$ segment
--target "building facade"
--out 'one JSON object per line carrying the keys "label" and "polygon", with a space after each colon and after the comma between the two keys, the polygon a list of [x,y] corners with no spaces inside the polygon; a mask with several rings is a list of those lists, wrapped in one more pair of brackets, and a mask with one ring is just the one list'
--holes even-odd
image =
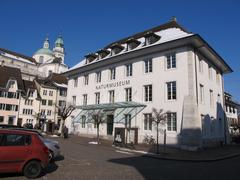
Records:
{"label": "building facade", "polygon": [[[123,39],[115,42],[96,52],[86,55],[85,59],[64,74],[69,78],[67,100],[76,105],[76,109],[67,122],[72,131],[81,135],[96,135],[96,124],[91,120],[95,111],[101,110],[104,115],[103,119],[106,120],[100,126],[100,135],[114,140],[118,139],[121,128],[130,129],[130,132],[125,131],[123,136],[128,137],[127,142],[142,143],[147,135],[151,135],[156,138],[156,127],[152,119],[153,115],[152,108],[162,109],[167,113],[166,124],[161,127],[162,130],[166,129],[166,140],[168,145],[179,146],[189,148],[196,148],[224,142],[225,134],[223,100],[223,74],[231,72],[231,68],[224,61],[199,35],[188,32],[173,19],[170,22]],[[163,142],[163,133],[160,136],[160,142]]]}
{"label": "building facade", "polygon": [[230,131],[230,134],[240,133],[238,128],[240,125],[239,112],[240,106],[237,102],[233,100],[232,95],[226,92],[224,93],[225,101],[225,110],[226,116]]}

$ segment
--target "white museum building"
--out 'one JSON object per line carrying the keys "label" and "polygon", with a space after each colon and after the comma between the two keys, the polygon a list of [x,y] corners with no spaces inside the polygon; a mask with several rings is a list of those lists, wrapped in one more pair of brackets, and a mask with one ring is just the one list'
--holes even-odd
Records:
{"label": "white museum building", "polygon": [[[100,111],[104,113],[104,123],[100,124],[100,136],[119,142],[124,141],[124,137],[128,137],[127,142],[142,143],[146,135],[153,136],[156,140],[156,126],[152,119],[152,108],[162,109],[167,113],[166,124],[161,126],[161,130],[166,129],[166,143],[169,145],[194,148],[198,148],[204,146],[209,146],[227,142],[227,137],[226,120],[224,116],[224,93],[223,74],[233,72],[223,59],[200,35],[192,33],[186,30],[176,22],[176,18],[164,24],[136,34],[112,43],[94,53],[90,53],[76,65],[64,73],[69,79],[68,88],[67,101],[71,102],[76,105],[76,109],[68,119],[66,123],[72,132],[84,136],[96,136],[96,125],[92,119],[93,113]],[[160,143],[163,143],[163,134],[160,130]],[[125,131],[127,127],[131,131]]]}

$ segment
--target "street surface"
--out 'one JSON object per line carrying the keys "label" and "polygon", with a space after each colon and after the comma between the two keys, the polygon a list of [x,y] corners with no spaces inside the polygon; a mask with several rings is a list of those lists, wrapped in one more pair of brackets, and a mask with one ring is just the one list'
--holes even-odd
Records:
{"label": "street surface", "polygon": [[[70,138],[66,140],[59,138],[55,139],[59,141],[62,151],[63,157],[59,158],[56,162],[50,165],[43,176],[38,179],[51,180],[75,180],[79,179],[84,180],[134,180],[152,179],[161,180],[172,180],[176,179],[187,180],[204,180],[202,179],[211,180],[239,180],[240,178],[239,172],[240,162],[240,157],[224,160],[212,162],[188,162],[168,160],[163,160],[146,157],[128,152],[117,150],[113,147],[109,146],[97,145],[84,143],[75,138]],[[25,177],[20,174],[1,174],[0,179],[14,180],[25,179]]]}

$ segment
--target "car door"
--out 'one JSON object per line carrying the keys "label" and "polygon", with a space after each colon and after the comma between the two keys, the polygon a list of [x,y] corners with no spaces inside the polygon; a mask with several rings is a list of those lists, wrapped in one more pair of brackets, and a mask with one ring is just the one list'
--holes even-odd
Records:
{"label": "car door", "polygon": [[6,133],[4,136],[4,140],[3,141],[2,146],[0,146],[0,170],[3,172],[17,172],[21,170],[22,169],[20,169],[22,165],[28,158],[31,154],[31,150],[29,147],[29,145],[26,145],[26,139],[27,135],[21,134],[10,133]]}

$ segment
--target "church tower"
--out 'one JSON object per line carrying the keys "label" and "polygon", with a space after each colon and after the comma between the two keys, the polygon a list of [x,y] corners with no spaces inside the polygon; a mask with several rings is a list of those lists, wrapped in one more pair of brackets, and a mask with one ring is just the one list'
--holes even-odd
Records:
{"label": "church tower", "polygon": [[65,57],[64,48],[64,44],[63,39],[61,34],[59,34],[59,35],[55,42],[55,47],[53,48],[53,52],[56,58],[57,57],[62,59],[62,63],[64,63],[64,55]]}

